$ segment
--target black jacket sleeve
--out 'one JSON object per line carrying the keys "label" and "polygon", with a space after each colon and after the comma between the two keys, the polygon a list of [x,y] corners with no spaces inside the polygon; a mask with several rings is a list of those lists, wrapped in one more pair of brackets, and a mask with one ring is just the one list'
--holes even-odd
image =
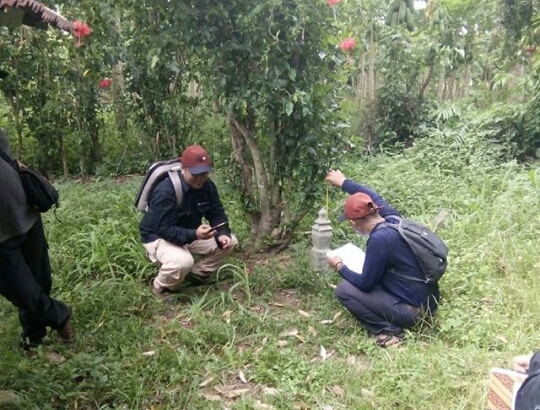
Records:
{"label": "black jacket sleeve", "polygon": [[222,235],[226,235],[230,237],[231,233],[226,214],[218,192],[217,188],[213,182],[209,180],[210,184],[210,204],[208,210],[204,216],[209,222],[210,226],[215,226],[225,222],[228,224],[224,226],[218,229],[216,233],[216,238]]}

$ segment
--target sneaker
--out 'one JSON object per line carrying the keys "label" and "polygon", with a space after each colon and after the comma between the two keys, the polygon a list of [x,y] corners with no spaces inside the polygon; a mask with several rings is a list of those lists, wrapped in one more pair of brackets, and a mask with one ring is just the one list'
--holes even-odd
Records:
{"label": "sneaker", "polygon": [[192,272],[190,272],[185,279],[186,284],[189,286],[204,286],[211,285],[217,282],[216,278],[215,276],[211,274],[204,275],[199,275]]}
{"label": "sneaker", "polygon": [[59,340],[63,342],[69,342],[74,340],[76,336],[75,333],[74,329],[71,323],[72,309],[70,306],[69,309],[70,314],[65,324],[62,328],[56,330]]}

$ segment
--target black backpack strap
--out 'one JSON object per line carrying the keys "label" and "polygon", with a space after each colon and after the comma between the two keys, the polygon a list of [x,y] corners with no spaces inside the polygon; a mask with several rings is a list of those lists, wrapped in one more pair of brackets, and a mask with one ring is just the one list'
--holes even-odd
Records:
{"label": "black backpack strap", "polygon": [[[415,277],[410,276],[399,272],[394,268],[389,271],[392,275],[403,280],[421,283],[430,283],[426,279],[422,279]],[[385,222],[379,226],[385,227],[389,227],[397,231],[402,239],[410,246],[408,242],[404,236],[401,232],[399,225],[394,224]],[[403,219],[397,216],[393,216],[400,221]],[[422,270],[422,272],[425,277],[425,274]],[[416,259],[416,254],[415,257]]]}
{"label": "black backpack strap", "polygon": [[421,283],[425,284],[430,283],[426,280],[404,274],[399,272],[394,268],[393,267],[390,271],[391,274],[396,277],[404,280],[409,281]]}
{"label": "black backpack strap", "polygon": [[183,198],[183,193],[182,184],[180,179],[179,172],[175,170],[171,170],[167,172],[169,176],[173,185],[175,191],[177,207],[178,207],[182,204]]}
{"label": "black backpack strap", "polygon": [[12,167],[17,171],[19,170],[19,167],[17,163],[4,149],[0,149],[0,157],[3,159]]}

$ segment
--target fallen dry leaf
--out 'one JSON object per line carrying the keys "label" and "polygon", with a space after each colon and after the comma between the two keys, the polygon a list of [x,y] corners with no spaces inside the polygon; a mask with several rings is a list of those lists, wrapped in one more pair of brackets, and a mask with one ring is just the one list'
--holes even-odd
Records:
{"label": "fallen dry leaf", "polygon": [[342,313],[342,311],[338,311],[334,316],[332,320],[335,322],[335,321],[341,317]]}
{"label": "fallen dry leaf", "polygon": [[368,357],[364,356],[352,356],[352,355],[347,358],[347,364],[348,364],[352,367],[358,372],[363,372],[370,369],[372,365],[372,364]]}
{"label": "fallen dry leaf", "polygon": [[268,404],[263,403],[259,400],[258,399],[255,403],[254,408],[256,410],[273,410],[277,409],[275,407]]}
{"label": "fallen dry leaf", "polygon": [[324,346],[320,345],[320,352],[319,354],[323,362],[326,361],[327,357],[327,352]]}
{"label": "fallen dry leaf", "polygon": [[293,402],[293,409],[298,410],[310,410],[310,406],[305,403],[300,401],[297,401]]}
{"label": "fallen dry leaf", "polygon": [[279,336],[280,337],[286,337],[295,336],[299,333],[297,328],[292,328],[290,329],[280,333]]}
{"label": "fallen dry leaf", "polygon": [[66,359],[62,355],[52,352],[50,352],[46,354],[46,356],[50,363],[57,364],[63,363]]}
{"label": "fallen dry leaf", "polygon": [[238,389],[232,390],[226,393],[225,396],[225,397],[230,399],[238,397],[245,394],[246,393],[247,393],[251,390],[248,388],[244,388],[246,389]]}
{"label": "fallen dry leaf", "polygon": [[284,304],[280,303],[268,303],[271,305],[278,307],[284,307]]}
{"label": "fallen dry leaf", "polygon": [[305,343],[305,339],[301,336],[299,335],[295,335],[296,338],[303,343]]}
{"label": "fallen dry leaf", "polygon": [[302,316],[306,317],[307,318],[311,317],[311,314],[307,312],[302,310],[298,310],[298,313]]}
{"label": "fallen dry leaf", "polygon": [[344,394],[344,389],[337,385],[336,385],[332,387],[332,392],[338,396],[342,397]]}
{"label": "fallen dry leaf", "polygon": [[263,387],[263,393],[267,395],[275,395],[279,393],[278,389],[269,387]]}
{"label": "fallen dry leaf", "polygon": [[200,394],[206,399],[210,401],[222,401],[221,397],[217,395],[205,393]]}
{"label": "fallen dry leaf", "polygon": [[148,357],[154,356],[157,353],[153,350],[149,351],[147,351],[142,353],[143,356]]}
{"label": "fallen dry leaf", "polygon": [[498,335],[497,334],[496,339],[503,343],[508,344],[508,340],[503,336],[502,335]]}
{"label": "fallen dry leaf", "polygon": [[279,340],[278,343],[278,347],[283,348],[287,346],[288,344],[289,343],[285,340]]}
{"label": "fallen dry leaf", "polygon": [[247,380],[243,372],[244,371],[240,371],[238,375],[239,379],[245,384],[247,383]]}
{"label": "fallen dry leaf", "polygon": [[320,323],[324,325],[325,324],[332,324],[333,322],[333,320],[322,320]]}
{"label": "fallen dry leaf", "polygon": [[230,316],[232,312],[233,311],[228,310],[226,311],[222,314],[222,316],[225,320],[227,324],[230,324]]}
{"label": "fallen dry leaf", "polygon": [[374,396],[373,392],[370,391],[370,390],[363,388],[362,387],[361,392],[362,396],[367,397],[372,397]]}
{"label": "fallen dry leaf", "polygon": [[316,337],[318,334],[318,333],[315,328],[311,327],[313,326],[308,326],[308,329],[311,334]]}
{"label": "fallen dry leaf", "polygon": [[5,405],[9,403],[12,403],[16,401],[18,397],[16,393],[12,391],[6,390],[0,390],[0,405]]}
{"label": "fallen dry leaf", "polygon": [[225,387],[215,386],[215,390],[223,396],[230,399],[236,398],[250,391],[250,389],[249,388],[239,389],[233,389],[229,390],[229,389]]}
{"label": "fallen dry leaf", "polygon": [[199,387],[202,388],[206,387],[214,378],[215,377],[210,377],[208,378],[199,384]]}

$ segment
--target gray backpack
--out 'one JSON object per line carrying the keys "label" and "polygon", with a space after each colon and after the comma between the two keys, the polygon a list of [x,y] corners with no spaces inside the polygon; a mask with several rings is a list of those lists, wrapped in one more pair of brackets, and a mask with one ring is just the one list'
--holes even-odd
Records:
{"label": "gray backpack", "polygon": [[164,161],[157,162],[151,165],[145,178],[142,183],[135,201],[135,207],[142,212],[147,212],[150,199],[153,190],[157,184],[168,176],[169,176],[173,184],[176,196],[177,207],[181,205],[183,198],[183,191],[179,173],[182,167],[179,159]]}
{"label": "gray backpack", "polygon": [[442,277],[446,270],[447,266],[447,262],[448,248],[439,237],[423,224],[409,219],[403,219],[393,216],[392,218],[400,219],[398,224],[384,223],[383,226],[390,227],[398,231],[400,235],[407,243],[413,252],[424,274],[425,278],[421,279],[409,276],[396,271],[393,272],[394,275],[403,279],[430,284],[435,283]]}

